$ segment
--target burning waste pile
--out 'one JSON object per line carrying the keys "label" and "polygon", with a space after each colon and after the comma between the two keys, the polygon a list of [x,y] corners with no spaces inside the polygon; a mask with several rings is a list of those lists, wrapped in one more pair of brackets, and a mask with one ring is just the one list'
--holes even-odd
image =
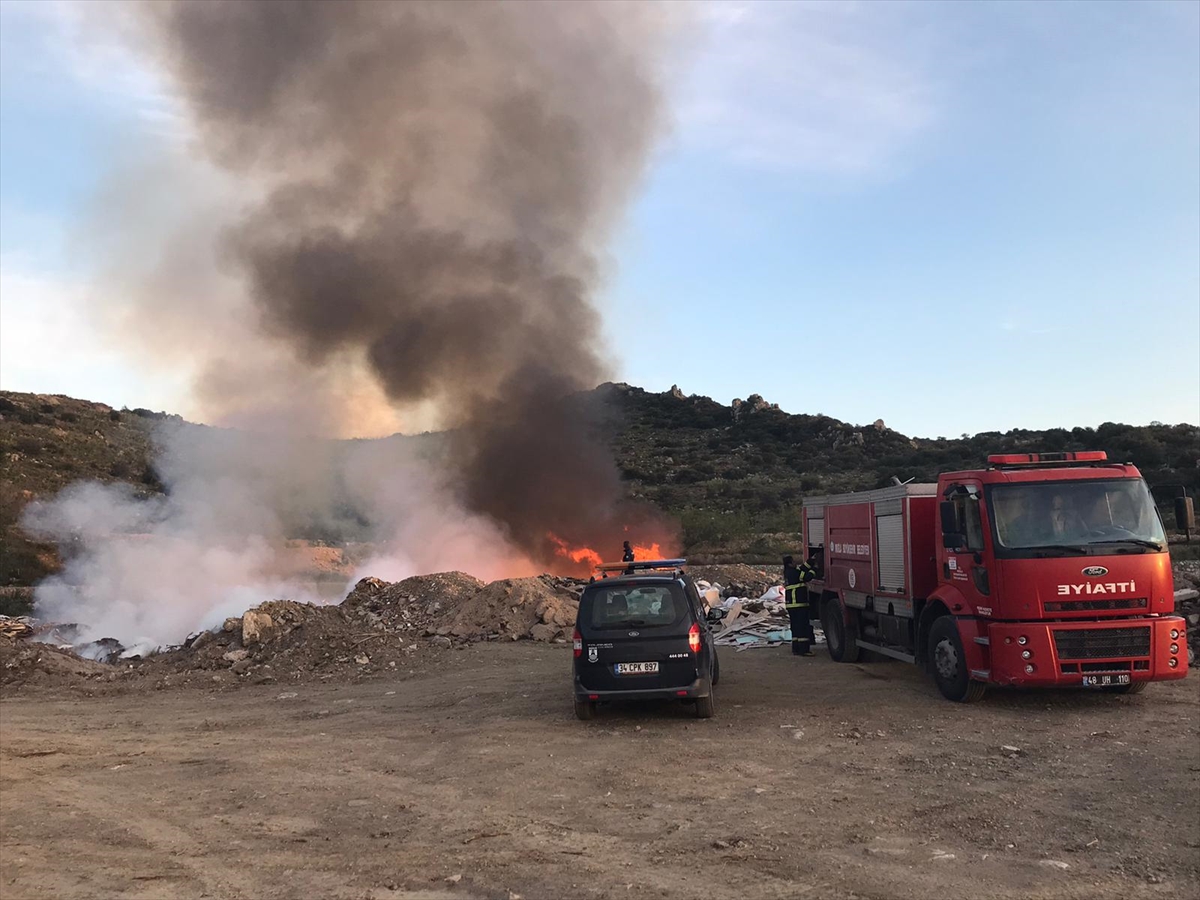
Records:
{"label": "burning waste pile", "polygon": [[[22,527],[64,550],[64,570],[38,586],[34,609],[43,622],[75,622],[80,628],[37,626],[43,647],[69,643],[97,661],[155,657],[250,671],[332,665],[373,667],[431,627],[446,640],[559,639],[570,626],[565,592],[551,580],[451,586],[436,599],[400,580],[415,573],[465,570],[486,581],[547,571],[587,576],[596,548],[625,532],[672,552],[679,524],[627,494],[604,435],[609,415],[585,397],[611,374],[595,297],[606,273],[607,245],[664,129],[660,83],[679,31],[676,14],[651,4],[500,4],[281,2],[255,4],[169,2],[129,5],[120,31],[175,109],[189,140],[146,145],[137,165],[108,187],[123,216],[105,218],[87,302],[95,320],[123,323],[108,337],[140,368],[186,385],[189,417],[218,428],[176,424],[157,433],[152,496],[118,484],[78,483],[31,507]],[[399,582],[358,588],[340,606],[324,607],[281,549],[291,539],[379,548],[359,571]],[[272,621],[257,642],[229,618],[255,607]]]}
{"label": "burning waste pile", "polygon": [[[127,648],[114,638],[80,642],[78,625],[43,622],[33,618],[0,618],[0,685],[67,686],[131,680],[161,688],[185,685],[292,683],[315,679],[358,678],[398,671],[418,654],[441,652],[482,642],[522,640],[567,645],[574,623],[585,580],[548,574],[485,583],[463,572],[446,572],[387,582],[374,577],[361,578],[341,603],[324,605],[284,599],[270,600],[189,637],[178,646]],[[707,606],[725,611],[724,620],[713,628],[719,644],[745,649],[778,645],[790,640],[780,587],[772,584],[756,598],[739,597],[719,582],[702,579],[697,582]],[[741,594],[751,585],[761,588],[771,576],[768,572],[734,573],[726,567],[714,574],[732,575]]]}
{"label": "burning waste pile", "polygon": [[583,581],[550,575],[484,583],[459,571],[412,577],[393,584],[370,577],[361,579],[341,604],[320,605],[290,600],[270,600],[214,628],[191,635],[183,644],[149,651],[125,648],[113,638],[72,646],[76,626],[45,623],[30,618],[0,619],[0,685],[68,686],[90,680],[153,679],[159,688],[185,684],[290,682],[364,676],[395,671],[418,653],[451,649],[478,642],[529,640],[565,644],[574,622]]}

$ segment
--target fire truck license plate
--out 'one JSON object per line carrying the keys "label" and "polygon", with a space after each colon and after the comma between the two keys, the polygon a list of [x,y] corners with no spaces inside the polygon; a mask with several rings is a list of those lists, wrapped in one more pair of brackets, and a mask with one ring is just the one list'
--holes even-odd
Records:
{"label": "fire truck license plate", "polygon": [[653,674],[659,672],[659,662],[641,662],[619,663],[614,664],[615,672],[618,675],[649,674]]}
{"label": "fire truck license plate", "polygon": [[1100,686],[1121,685],[1130,683],[1130,676],[1127,674],[1120,674],[1116,675],[1083,675],[1083,686]]}

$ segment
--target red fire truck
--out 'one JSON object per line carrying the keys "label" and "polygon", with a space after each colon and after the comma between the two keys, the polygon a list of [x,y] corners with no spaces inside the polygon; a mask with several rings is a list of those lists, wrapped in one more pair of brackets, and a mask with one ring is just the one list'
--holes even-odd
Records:
{"label": "red fire truck", "polygon": [[808,498],[803,505],[803,538],[809,550],[823,549],[822,568],[809,588],[834,661],[855,662],[865,650],[925,666],[946,698],[961,702],[979,699],[988,685],[1093,687],[1113,692],[1137,693],[1150,681],[1183,678],[1188,667],[1184,618],[1174,616],[1173,580],[1165,533],[1147,485],[1134,465],[1110,463],[1103,452],[991,455],[986,469],[941,474],[936,484],[902,484],[865,492]]}

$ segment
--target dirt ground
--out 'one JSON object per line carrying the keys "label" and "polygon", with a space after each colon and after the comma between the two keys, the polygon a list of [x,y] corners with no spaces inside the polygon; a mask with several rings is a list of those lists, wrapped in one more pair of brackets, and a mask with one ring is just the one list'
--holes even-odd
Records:
{"label": "dirt ground", "polygon": [[0,895],[7,900],[86,897],[377,898],[643,897],[1078,898],[1194,897],[1200,895],[1200,698],[1195,677],[1128,697],[1076,692],[996,692],[972,707],[946,703],[914,668],[894,661],[836,666],[825,656],[796,660],[783,648],[724,653],[716,719],[696,721],[682,705],[613,708],[587,724],[574,719],[569,698],[569,648],[520,642],[445,651],[412,671],[354,684],[257,685],[231,690],[137,690],[97,697],[29,690],[0,701]]}

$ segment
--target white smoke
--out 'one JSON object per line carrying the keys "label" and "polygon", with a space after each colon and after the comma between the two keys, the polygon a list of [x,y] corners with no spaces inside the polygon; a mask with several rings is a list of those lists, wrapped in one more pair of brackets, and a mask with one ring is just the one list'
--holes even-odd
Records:
{"label": "white smoke", "polygon": [[[38,586],[35,596],[36,613],[46,620],[80,625],[77,644],[113,637],[128,647],[150,648],[178,643],[194,631],[210,629],[268,599],[285,598],[317,603],[341,599],[361,573],[395,580],[455,567],[484,578],[532,573],[534,567],[515,550],[492,522],[464,511],[443,483],[438,466],[414,447],[422,438],[344,443],[280,434],[261,434],[168,424],[158,431],[158,469],[166,494],[141,498],[130,486],[80,483],[28,508],[23,525],[30,534],[59,543],[67,559],[64,570]],[[299,535],[313,540],[364,543],[376,549],[334,598],[316,588],[310,558],[290,540]],[[435,439],[429,437],[427,450],[436,452]]]}
{"label": "white smoke", "polygon": [[[588,547],[631,523],[668,544],[676,526],[650,509],[623,501],[619,474],[607,450],[591,438],[588,410],[561,401],[608,374],[594,294],[604,273],[605,247],[663,129],[660,71],[677,16],[664,5],[630,3],[218,2],[133,3],[115,17],[178,125],[170,141],[134,151],[100,197],[82,239],[97,275],[85,303],[112,343],[188,390],[191,416],[246,432],[173,425],[162,432],[155,463],[166,494],[148,498],[115,486],[78,485],[28,511],[26,529],[63,546],[66,569],[37,588],[37,611],[46,618],[80,624],[82,641],[113,637],[127,645],[169,644],[272,597],[319,600],[312,576],[289,543],[298,539],[376,547],[358,571],[391,579],[455,568],[486,578],[526,574],[557,561],[550,533]],[[449,438],[389,439],[348,444],[309,437],[377,435],[432,425],[456,429]]]}

